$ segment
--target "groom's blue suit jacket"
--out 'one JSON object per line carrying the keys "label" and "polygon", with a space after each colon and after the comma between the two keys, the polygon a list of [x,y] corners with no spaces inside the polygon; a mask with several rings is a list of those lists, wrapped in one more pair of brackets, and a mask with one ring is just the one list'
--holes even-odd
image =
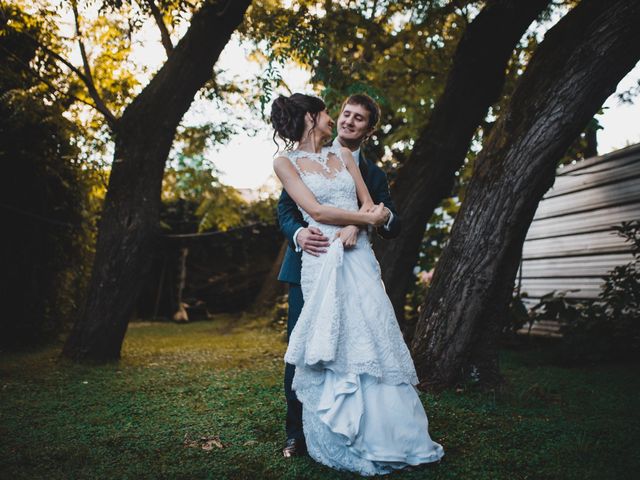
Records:
{"label": "groom's blue suit jacket", "polygon": [[[277,212],[280,228],[289,243],[278,278],[281,282],[300,284],[301,268],[301,252],[295,252],[295,246],[293,240],[293,236],[300,227],[307,227],[308,225],[303,219],[302,215],[297,206],[287,192],[283,189],[278,203]],[[376,164],[367,160],[361,152],[359,156],[359,167],[365,182],[373,200],[377,204],[381,202],[392,211],[393,217],[388,230],[383,227],[377,228],[378,234],[384,238],[390,239],[398,236],[401,226],[400,218],[396,211],[390,196],[386,175]]]}

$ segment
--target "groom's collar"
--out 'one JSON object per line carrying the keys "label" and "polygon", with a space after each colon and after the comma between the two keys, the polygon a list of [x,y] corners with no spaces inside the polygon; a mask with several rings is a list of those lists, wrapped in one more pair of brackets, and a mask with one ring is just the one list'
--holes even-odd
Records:
{"label": "groom's collar", "polygon": [[[358,150],[352,151],[352,154],[357,165],[359,166],[360,160],[360,148],[356,149]],[[339,141],[337,136],[333,141],[332,144],[335,146],[342,146]]]}

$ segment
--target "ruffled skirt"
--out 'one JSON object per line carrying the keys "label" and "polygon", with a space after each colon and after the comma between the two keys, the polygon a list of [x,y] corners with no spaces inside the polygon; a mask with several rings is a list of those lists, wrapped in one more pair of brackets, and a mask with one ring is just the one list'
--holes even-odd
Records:
{"label": "ruffled skirt", "polygon": [[290,339],[285,360],[297,366],[292,388],[303,405],[303,426],[309,454],[317,461],[336,469],[352,471],[365,475],[384,474],[403,467],[438,461],[444,454],[442,446],[432,440],[428,432],[428,420],[415,388],[417,378],[411,358],[396,321],[392,306],[382,284],[379,267],[365,235],[361,233],[356,248],[344,252],[340,241],[333,242],[326,254],[319,257],[303,256],[302,286],[305,304]]}

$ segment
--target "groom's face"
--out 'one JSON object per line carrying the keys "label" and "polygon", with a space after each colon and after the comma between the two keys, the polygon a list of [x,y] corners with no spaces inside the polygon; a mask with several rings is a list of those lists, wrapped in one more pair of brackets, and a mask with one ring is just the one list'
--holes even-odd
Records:
{"label": "groom's face", "polygon": [[339,116],[337,124],[337,133],[340,138],[349,142],[361,142],[371,130],[369,124],[370,112],[364,106],[357,104],[351,104],[347,103],[344,107]]}

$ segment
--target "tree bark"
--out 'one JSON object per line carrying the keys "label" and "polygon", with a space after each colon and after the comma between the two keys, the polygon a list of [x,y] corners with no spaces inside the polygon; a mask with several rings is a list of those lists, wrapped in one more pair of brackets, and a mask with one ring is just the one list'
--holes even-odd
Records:
{"label": "tree bark", "polygon": [[186,262],[189,251],[189,248],[183,246],[179,251],[178,268],[177,276],[176,295],[177,300],[176,305],[176,311],[173,312],[173,320],[177,322],[188,322],[189,318],[183,300],[183,294],[186,283],[187,275],[187,266]]}
{"label": "tree bark", "polygon": [[576,137],[615,89],[616,85],[640,58],[640,3],[636,0],[584,0],[550,30],[532,58],[513,95],[493,129],[482,152],[478,156],[465,199],[455,221],[450,240],[438,264],[417,325],[412,349],[422,387],[448,386],[470,377],[490,385],[500,380],[497,359],[496,342],[512,291],[524,240],[540,199],[553,183],[558,162]]}
{"label": "tree bark", "polygon": [[412,271],[416,263],[426,224],[441,201],[451,193],[456,171],[462,166],[475,131],[486,115],[489,107],[498,99],[505,80],[505,71],[514,49],[528,27],[549,4],[549,0],[495,0],[489,2],[466,29],[457,48],[443,94],[436,103],[427,126],[418,137],[409,159],[400,169],[391,195],[403,221],[402,233],[391,242],[376,241],[375,249],[382,268],[384,282],[399,322],[403,328],[405,298],[412,278]]}
{"label": "tree bark", "polygon": [[126,109],[115,125],[115,154],[99,230],[95,259],[86,303],[81,317],[75,324],[63,350],[64,355],[74,360],[100,362],[118,359],[127,326],[133,311],[142,280],[149,268],[153,251],[157,244],[161,185],[166,161],[178,124],[189,107],[196,93],[211,77],[214,64],[243,17],[251,0],[226,1],[208,1],[194,14],[187,33],[174,49],[166,62],[151,81]]}
{"label": "tree bark", "polygon": [[586,146],[584,154],[584,158],[589,158],[594,157],[598,155],[597,130],[596,126],[592,126],[585,131],[586,138]]}
{"label": "tree bark", "polygon": [[263,313],[274,305],[275,301],[280,294],[284,294],[285,290],[283,282],[277,280],[279,271],[281,267],[288,245],[287,239],[282,242],[282,243],[277,256],[272,264],[271,268],[264,281],[263,285],[254,302],[251,308],[252,311],[256,313]]}

